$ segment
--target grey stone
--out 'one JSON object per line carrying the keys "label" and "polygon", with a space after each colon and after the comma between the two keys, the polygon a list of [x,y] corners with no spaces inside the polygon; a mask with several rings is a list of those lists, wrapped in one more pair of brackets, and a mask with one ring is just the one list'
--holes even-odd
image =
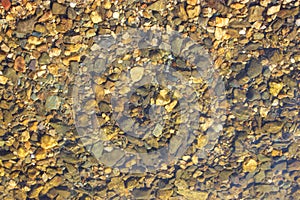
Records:
{"label": "grey stone", "polygon": [[46,110],[50,111],[51,110],[58,110],[61,104],[61,97],[55,96],[49,96],[46,100],[46,105],[45,103]]}
{"label": "grey stone", "polygon": [[247,75],[251,78],[254,78],[262,73],[262,67],[263,69],[262,65],[259,60],[255,59],[251,59],[253,60],[250,60],[247,71]]}

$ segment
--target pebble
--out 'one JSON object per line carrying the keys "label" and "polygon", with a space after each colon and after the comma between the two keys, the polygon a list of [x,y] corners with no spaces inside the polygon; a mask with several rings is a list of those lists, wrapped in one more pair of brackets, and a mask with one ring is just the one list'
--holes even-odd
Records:
{"label": "pebble", "polygon": [[258,21],[263,20],[263,13],[265,9],[264,7],[258,6],[253,6],[249,8],[249,17],[248,21],[250,22],[254,22]]}
{"label": "pebble", "polygon": [[132,82],[137,82],[142,79],[142,78],[144,75],[144,68],[142,67],[133,67],[130,71],[130,75]]}
{"label": "pebble", "polygon": [[250,160],[247,160],[243,162],[243,171],[246,172],[254,172],[256,169],[258,164],[257,164],[256,160],[252,159],[248,159]]}
{"label": "pebble", "polygon": [[188,16],[188,18],[192,18],[191,19],[199,16],[200,12],[200,5],[196,6],[187,6],[186,12]]}
{"label": "pebble", "polygon": [[91,19],[93,23],[97,23],[102,22],[102,18],[97,11],[93,11],[90,15]]}
{"label": "pebble", "polygon": [[284,86],[285,85],[281,82],[279,83],[273,82],[269,82],[270,92],[270,94],[276,97],[277,95],[278,97],[278,95]]}
{"label": "pebble", "polygon": [[269,8],[268,7],[267,14],[268,15],[272,15],[279,12],[281,7],[281,5],[275,5],[277,6],[273,6]]}
{"label": "pebble", "polygon": [[31,33],[34,29],[34,27],[36,23],[37,22],[36,17],[30,17],[32,18],[28,18],[24,20],[20,20],[17,24],[16,29],[17,29],[16,31],[20,33],[26,33],[24,34]]}
{"label": "pebble", "polygon": [[263,69],[262,65],[259,60],[255,59],[252,59],[249,63],[247,71],[247,74],[250,78],[254,78],[262,73],[262,69]]}
{"label": "pebble", "polygon": [[199,3],[198,0],[187,0],[187,4],[195,6],[195,5]]}
{"label": "pebble", "polygon": [[1,0],[1,3],[4,8],[4,10],[8,11],[10,9],[11,5],[11,1],[9,0]]}
{"label": "pebble", "polygon": [[268,133],[274,133],[274,134],[279,132],[279,130],[280,132],[284,124],[282,121],[275,121],[273,122],[268,122],[262,127],[263,131],[267,132]]}
{"label": "pebble", "polygon": [[5,85],[7,83],[8,79],[7,77],[0,75],[0,84]]}
{"label": "pebble", "polygon": [[55,96],[48,96],[46,100],[45,107],[47,108],[45,109],[49,111],[52,110],[58,110],[61,104],[61,97]]}
{"label": "pebble", "polygon": [[108,10],[109,9],[110,9],[112,5],[110,1],[111,0],[104,0],[103,4],[103,8]]}
{"label": "pebble", "polygon": [[25,72],[26,70],[25,61],[23,57],[22,56],[18,56],[15,60],[14,65],[14,69],[17,71],[21,72]]}
{"label": "pebble", "polygon": [[229,19],[228,18],[216,17],[216,24],[214,24],[218,27],[224,27],[228,25],[229,23]]}
{"label": "pebble", "polygon": [[56,140],[56,139],[49,135],[44,135],[43,137],[42,135],[41,142],[41,147],[44,149],[50,149],[54,147],[58,144]]}
{"label": "pebble", "polygon": [[56,2],[54,2],[52,6],[52,14],[57,15],[62,15],[66,14],[67,8],[67,7],[63,5]]}
{"label": "pebble", "polygon": [[45,65],[50,64],[51,61],[50,58],[49,54],[45,52],[43,52],[39,58],[38,61],[40,65]]}
{"label": "pebble", "polygon": [[157,11],[161,11],[165,9],[166,7],[166,1],[164,0],[159,0],[153,3],[149,6],[148,5],[147,9]]}

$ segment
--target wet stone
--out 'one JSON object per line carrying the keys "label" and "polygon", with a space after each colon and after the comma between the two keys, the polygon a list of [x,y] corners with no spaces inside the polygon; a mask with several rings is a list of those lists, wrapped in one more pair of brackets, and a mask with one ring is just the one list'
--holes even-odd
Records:
{"label": "wet stone", "polygon": [[247,95],[247,99],[251,101],[258,100],[261,98],[260,93],[259,91],[253,88],[250,88],[247,92],[246,97]]}
{"label": "wet stone", "polygon": [[15,60],[14,64],[14,68],[16,71],[25,72],[26,70],[25,61],[23,57],[22,56],[18,56]]}
{"label": "wet stone", "polygon": [[45,106],[48,111],[53,110],[58,110],[61,104],[61,97],[57,96],[50,96],[46,99],[46,103]]}
{"label": "wet stone", "polygon": [[247,75],[251,78],[254,78],[262,73],[262,65],[259,60],[255,59],[252,59],[249,63],[247,71]]}
{"label": "wet stone", "polygon": [[57,15],[61,15],[66,14],[67,8],[67,7],[61,4],[54,2],[52,6],[52,14]]}
{"label": "wet stone", "polygon": [[48,53],[44,52],[45,53],[42,53],[38,60],[39,64],[44,65],[50,64],[51,60],[50,59],[50,55],[49,57]]}
{"label": "wet stone", "polygon": [[41,147],[45,149],[50,149],[56,146],[57,144],[56,138],[55,140],[52,136],[48,135],[44,135],[43,137],[42,135],[41,142]]}
{"label": "wet stone", "polygon": [[265,131],[269,133],[278,133],[282,128],[284,124],[282,121],[276,121],[272,122],[268,122],[262,127],[263,131]]}

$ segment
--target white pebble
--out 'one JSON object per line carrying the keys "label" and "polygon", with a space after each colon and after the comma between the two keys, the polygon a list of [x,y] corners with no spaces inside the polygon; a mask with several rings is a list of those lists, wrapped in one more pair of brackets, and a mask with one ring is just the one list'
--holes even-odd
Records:
{"label": "white pebble", "polygon": [[113,14],[113,18],[118,19],[119,17],[119,13],[118,12],[114,12]]}
{"label": "white pebble", "polygon": [[246,31],[247,30],[243,29],[239,31],[240,36],[241,35],[245,35],[246,33]]}
{"label": "white pebble", "polygon": [[296,25],[299,26],[300,26],[300,19],[297,19],[296,21]]}
{"label": "white pebble", "polygon": [[76,7],[76,3],[74,2],[70,2],[70,7],[75,8]]}

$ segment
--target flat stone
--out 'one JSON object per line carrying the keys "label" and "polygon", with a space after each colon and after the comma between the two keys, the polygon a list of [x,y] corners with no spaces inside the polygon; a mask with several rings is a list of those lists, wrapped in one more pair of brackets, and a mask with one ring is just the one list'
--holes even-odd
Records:
{"label": "flat stone", "polygon": [[229,18],[216,17],[216,24],[214,24],[218,27],[224,27],[228,25],[229,23]]}
{"label": "flat stone", "polygon": [[187,189],[180,189],[182,190],[178,190],[177,193],[183,196],[187,199],[192,199],[203,200],[207,200],[208,196],[208,192],[200,191],[194,191]]}
{"label": "flat stone", "polygon": [[162,125],[158,124],[157,124],[154,129],[153,131],[153,135],[156,137],[160,137],[162,133],[163,127]]}
{"label": "flat stone", "polygon": [[61,4],[54,2],[52,6],[52,14],[57,15],[62,15],[66,14],[67,8],[67,7]]}
{"label": "flat stone", "polygon": [[263,125],[265,126],[262,127],[263,131],[270,133],[278,133],[282,128],[284,124],[282,121],[275,121],[273,122],[269,122]]}
{"label": "flat stone", "polygon": [[295,161],[291,163],[288,165],[288,170],[291,171],[300,171],[300,161]]}
{"label": "flat stone", "polygon": [[251,78],[254,78],[262,73],[262,69],[263,69],[261,62],[260,63],[257,59],[254,59],[250,60],[247,71],[247,75]]}
{"label": "flat stone", "polygon": [[131,80],[134,82],[136,82],[142,79],[142,78],[144,74],[144,68],[142,67],[133,67],[130,71]]}
{"label": "flat stone", "polygon": [[161,11],[165,9],[166,9],[166,1],[164,0],[159,0],[155,2],[154,3],[147,7],[147,9],[157,11]]}
{"label": "flat stone", "polygon": [[32,17],[24,20],[22,20],[17,23],[16,30],[19,33],[31,33],[34,29],[35,23],[37,22],[36,17]]}
{"label": "flat stone", "polygon": [[52,110],[58,110],[61,104],[61,97],[57,96],[50,96],[48,98],[47,96],[45,107],[47,108],[45,109],[49,111]]}
{"label": "flat stone", "polygon": [[192,6],[188,5],[186,11],[189,18],[194,18],[199,16],[200,12],[200,5],[196,6]]}
{"label": "flat stone", "polygon": [[267,14],[268,15],[272,15],[279,12],[280,10],[281,5],[275,5],[277,6],[273,6],[269,8],[268,7]]}
{"label": "flat stone", "polygon": [[263,20],[263,12],[265,9],[264,7],[258,6],[252,6],[251,8],[250,6],[249,13],[249,22],[253,22]]}
{"label": "flat stone", "polygon": [[104,152],[101,158],[100,158],[102,162],[106,165],[110,167],[114,166],[124,155],[124,151],[122,151],[118,149],[115,149],[110,152]]}

